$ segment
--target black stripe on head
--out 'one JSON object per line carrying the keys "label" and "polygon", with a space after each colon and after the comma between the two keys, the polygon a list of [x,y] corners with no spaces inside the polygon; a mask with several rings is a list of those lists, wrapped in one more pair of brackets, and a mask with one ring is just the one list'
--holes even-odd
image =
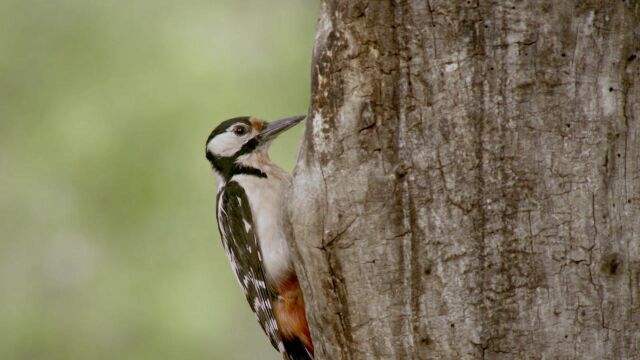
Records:
{"label": "black stripe on head", "polygon": [[209,161],[214,169],[224,178],[225,182],[235,175],[240,174],[252,175],[258,177],[267,178],[267,174],[256,168],[244,166],[236,163],[238,157],[249,153],[255,150],[258,145],[258,141],[254,138],[246,142],[239,151],[232,156],[228,157],[223,157],[217,156],[210,152],[206,147],[214,137],[227,131],[228,128],[238,123],[242,123],[252,127],[249,116],[243,116],[230,119],[224,121],[217,126],[208,137],[205,145],[206,157]]}

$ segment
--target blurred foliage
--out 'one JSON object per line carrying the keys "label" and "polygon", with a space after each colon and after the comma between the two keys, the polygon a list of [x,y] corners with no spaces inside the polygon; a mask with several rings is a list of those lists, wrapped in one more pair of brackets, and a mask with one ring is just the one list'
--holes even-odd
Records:
{"label": "blurred foliage", "polygon": [[[247,1],[172,1],[0,0],[0,334],[0,359],[278,359],[259,328],[234,278],[221,247],[214,219],[215,182],[204,156],[204,140],[219,121],[239,115],[254,115],[269,119],[306,113],[309,93],[309,71],[317,2],[309,0]],[[271,155],[289,171],[293,166],[302,126],[297,126],[273,145]]]}

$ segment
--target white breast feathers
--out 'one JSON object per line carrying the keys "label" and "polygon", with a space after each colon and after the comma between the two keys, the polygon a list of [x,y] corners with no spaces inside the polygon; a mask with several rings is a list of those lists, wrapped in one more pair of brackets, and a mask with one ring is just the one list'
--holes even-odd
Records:
{"label": "white breast feathers", "polygon": [[[251,175],[236,175],[232,179],[240,184],[246,192],[252,211],[253,220],[261,249],[265,273],[268,281],[277,284],[291,271],[291,265],[290,256],[283,225],[283,198],[284,192],[289,183],[288,177],[283,180],[280,176],[276,176],[272,173],[268,173],[268,177],[264,178]],[[283,170],[277,169],[286,175]]]}

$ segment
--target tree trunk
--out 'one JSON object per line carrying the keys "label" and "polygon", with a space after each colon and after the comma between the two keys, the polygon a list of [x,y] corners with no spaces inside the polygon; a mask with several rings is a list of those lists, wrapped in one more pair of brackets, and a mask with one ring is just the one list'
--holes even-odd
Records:
{"label": "tree trunk", "polygon": [[319,17],[312,75],[312,104],[295,172],[289,211],[294,236],[291,244],[305,296],[318,359],[640,359],[640,5],[638,1],[577,1],[324,0]]}

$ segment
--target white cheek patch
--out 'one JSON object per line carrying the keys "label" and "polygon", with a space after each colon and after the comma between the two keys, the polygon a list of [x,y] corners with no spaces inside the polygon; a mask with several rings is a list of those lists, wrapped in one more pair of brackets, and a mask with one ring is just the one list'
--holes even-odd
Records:
{"label": "white cheek patch", "polygon": [[239,137],[234,134],[230,132],[226,132],[220,134],[216,136],[211,140],[207,146],[208,150],[213,154],[217,156],[224,157],[229,157],[233,155],[241,149],[246,140],[244,137]]}
{"label": "white cheek patch", "polygon": [[245,135],[245,136],[240,137],[229,131],[220,134],[216,136],[208,143],[207,148],[211,153],[217,156],[222,157],[230,157],[237,153],[247,141],[259,133],[253,128],[249,136]]}

